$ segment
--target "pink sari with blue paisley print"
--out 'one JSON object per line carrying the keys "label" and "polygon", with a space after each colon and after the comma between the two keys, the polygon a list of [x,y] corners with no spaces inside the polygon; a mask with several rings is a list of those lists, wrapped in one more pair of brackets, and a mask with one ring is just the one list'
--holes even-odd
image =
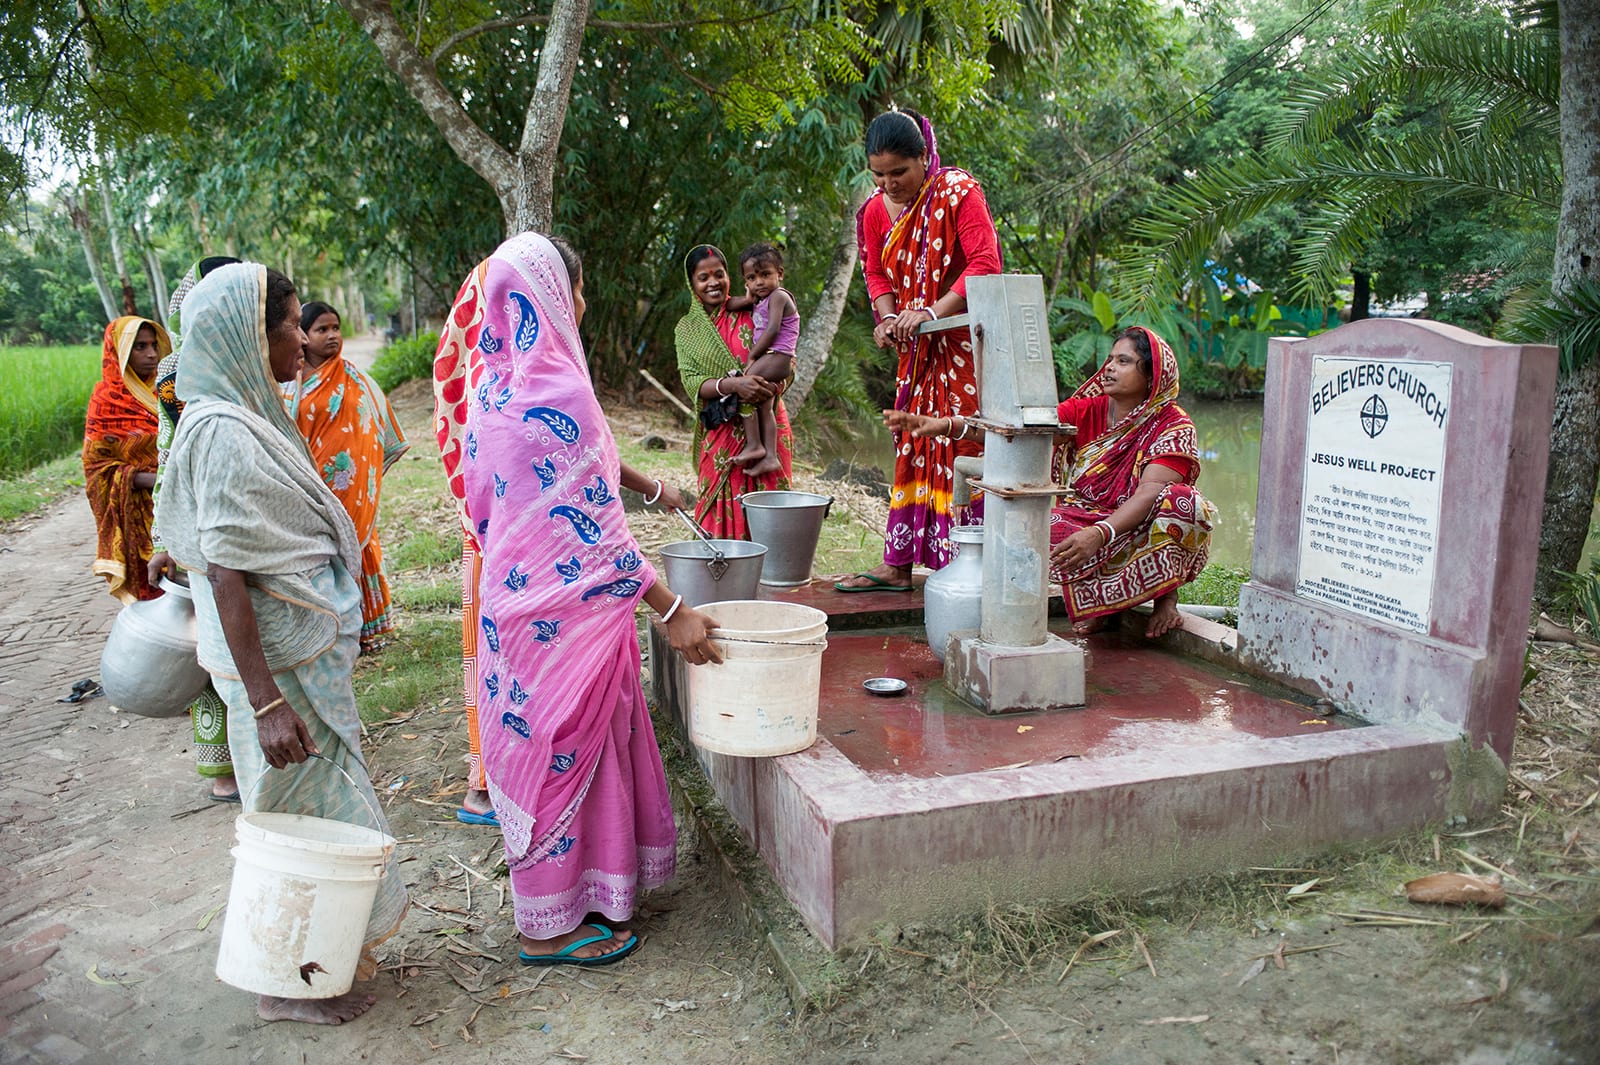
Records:
{"label": "pink sari with blue paisley print", "polygon": [[667,788],[640,681],[634,602],[657,578],[629,530],[619,495],[620,463],[615,441],[594,394],[576,322],[567,272],[553,246],[538,234],[524,234],[505,243],[466,279],[448,319],[435,365],[438,433],[450,483],[480,550],[477,712],[487,784],[504,833],[519,931],[541,940],[573,930],[593,911],[619,921],[631,915],[639,891],[664,883],[674,872],[676,836]]}

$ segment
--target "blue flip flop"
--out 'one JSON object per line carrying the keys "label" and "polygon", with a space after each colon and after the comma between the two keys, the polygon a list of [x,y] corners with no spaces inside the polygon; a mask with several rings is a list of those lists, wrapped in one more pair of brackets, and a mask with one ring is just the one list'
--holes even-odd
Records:
{"label": "blue flip flop", "polygon": [[473,812],[463,807],[457,810],[456,819],[464,824],[500,827],[496,812],[492,810],[481,813]]}
{"label": "blue flip flop", "polygon": [[607,953],[591,957],[573,957],[573,952],[588,945],[605,941],[614,937],[611,928],[597,922],[590,922],[583,926],[597,929],[600,934],[576,941],[554,954],[546,955],[531,955],[519,949],[519,961],[525,966],[549,966],[563,964],[592,967],[611,964],[620,960],[635,950],[639,944],[638,936],[630,934],[629,939],[616,949]]}

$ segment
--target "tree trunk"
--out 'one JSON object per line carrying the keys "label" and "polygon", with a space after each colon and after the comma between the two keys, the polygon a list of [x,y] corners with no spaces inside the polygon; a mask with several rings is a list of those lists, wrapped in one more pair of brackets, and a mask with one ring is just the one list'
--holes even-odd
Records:
{"label": "tree trunk", "polygon": [[1349,321],[1355,321],[1365,319],[1370,316],[1370,300],[1371,296],[1370,281],[1370,273],[1358,270],[1353,270],[1353,290],[1350,308]]}
{"label": "tree trunk", "polygon": [[117,273],[121,293],[122,315],[134,315],[138,314],[136,297],[131,281],[122,247],[120,230],[113,213],[109,180],[105,175],[110,170],[103,168],[100,197],[107,226],[114,267]]}
{"label": "tree trunk", "polygon": [[148,233],[143,225],[136,224],[134,230],[150,283],[154,305],[151,316],[163,320],[170,299],[159,256],[149,239]]}
{"label": "tree trunk", "polygon": [[579,57],[588,14],[588,0],[554,0],[546,33],[539,51],[539,65],[534,92],[527,108],[522,138],[516,159],[518,177],[514,202],[506,212],[507,236],[530,230],[549,234],[553,218],[554,174],[573,76]]}
{"label": "tree trunk", "polygon": [[856,205],[848,198],[829,271],[814,309],[801,333],[795,360],[795,380],[783,397],[784,404],[791,417],[802,407],[827,361],[845,308],[850,285],[855,273],[858,255],[856,224]]}
{"label": "tree trunk", "polygon": [[63,190],[62,201],[68,212],[71,223],[80,236],[87,265],[101,300],[108,323],[117,317],[116,303],[97,257],[91,236],[91,224],[89,216],[73,193]]}
{"label": "tree trunk", "polygon": [[[1558,297],[1582,280],[1600,281],[1600,6],[1588,0],[1561,0],[1558,7],[1561,39],[1560,96],[1563,193],[1552,278],[1552,290]],[[1559,572],[1576,572],[1594,508],[1597,477],[1600,471],[1600,359],[1594,359],[1558,381],[1535,597],[1542,606],[1552,603],[1563,584]]]}

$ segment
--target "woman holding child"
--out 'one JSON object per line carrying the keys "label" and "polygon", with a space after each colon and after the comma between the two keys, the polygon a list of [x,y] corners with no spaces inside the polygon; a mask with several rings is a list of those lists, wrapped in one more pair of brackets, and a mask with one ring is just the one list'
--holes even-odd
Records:
{"label": "woman holding child", "polygon": [[625,469],[593,389],[578,328],[585,309],[581,264],[570,248],[526,232],[507,241],[467,277],[450,312],[435,361],[436,427],[449,485],[480,558],[476,597],[480,631],[475,660],[476,710],[487,787],[504,840],[523,965],[601,965],[619,960],[639,946],[635,933],[588,918],[625,921],[632,915],[640,892],[665,883],[674,873],[676,834],[664,774],[641,685],[635,609],[641,599],[660,615],[672,647],[695,665],[721,660],[705,635],[716,622],[686,605],[660,581],[630,533],[618,490],[649,487],[658,500],[666,489]]}
{"label": "woman holding child", "polygon": [[[695,518],[712,537],[744,539],[749,536],[738,497],[747,492],[787,489],[791,479],[792,431],[775,382],[743,371],[751,362],[751,349],[756,337],[751,311],[730,309],[731,279],[726,255],[710,244],[693,247],[684,263],[692,299],[689,310],[677,324],[675,336],[680,379],[691,400],[714,415],[709,419],[704,413],[696,429],[692,452],[700,488]],[[777,469],[755,463],[743,466],[734,460],[749,453],[745,428],[737,414],[729,415],[719,401],[736,396],[739,404],[757,408],[770,400],[776,435]]]}
{"label": "woman holding child", "polygon": [[[961,169],[941,165],[931,124],[914,110],[883,113],[870,123],[865,137],[868,162],[877,190],[858,212],[858,241],[876,324],[873,338],[882,347],[894,346],[898,353],[894,410],[936,419],[977,413],[979,400],[970,333],[965,327],[918,336],[923,324],[966,311],[966,278],[1001,272],[997,235],[977,179]],[[940,569],[954,556],[948,535],[953,522],[951,498],[954,457],[982,451],[976,439],[923,436],[897,430],[894,435],[896,455],[884,560],[879,566],[838,582],[834,587],[844,592],[910,591],[913,564]]]}
{"label": "woman holding child", "polygon": [[[1179,389],[1178,364],[1171,347],[1153,331],[1136,327],[1119,335],[1103,368],[1059,405],[1058,419],[1077,430],[1068,448],[1064,487],[1050,520],[1052,579],[1061,582],[1067,610],[1080,635],[1099,629],[1108,617],[1142,602],[1154,602],[1146,636],[1159,637],[1181,623],[1177,607],[1177,588],[1196,578],[1206,565],[1215,507],[1194,488],[1200,472],[1195,426],[1176,401]],[[931,417],[893,411],[885,413],[890,427],[922,439],[959,438],[969,429],[962,415]]]}

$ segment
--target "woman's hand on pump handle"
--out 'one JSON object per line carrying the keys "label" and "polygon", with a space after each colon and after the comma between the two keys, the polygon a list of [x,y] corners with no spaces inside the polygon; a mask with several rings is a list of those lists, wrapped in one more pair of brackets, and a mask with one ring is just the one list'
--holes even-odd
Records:
{"label": "woman's hand on pump handle", "polygon": [[886,409],[882,411],[885,426],[895,432],[908,432],[919,438],[959,435],[962,425],[951,417],[936,417],[892,409]]}

